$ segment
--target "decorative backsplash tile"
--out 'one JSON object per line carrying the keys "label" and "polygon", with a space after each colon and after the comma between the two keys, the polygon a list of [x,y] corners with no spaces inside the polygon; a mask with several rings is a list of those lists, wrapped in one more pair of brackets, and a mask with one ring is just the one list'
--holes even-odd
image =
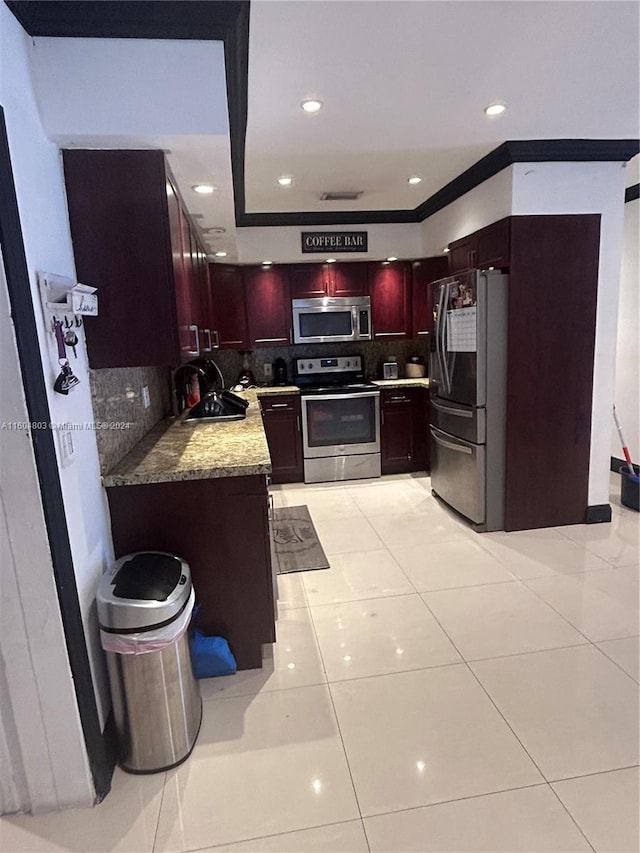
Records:
{"label": "decorative backsplash tile", "polygon": [[[147,367],[130,368],[108,368],[88,371],[95,420],[107,423],[129,423],[127,429],[101,429],[96,431],[101,472],[106,473],[124,457],[156,424],[171,412],[169,372],[167,368]],[[145,409],[142,393],[144,385],[149,388],[150,406]]]}
{"label": "decorative backsplash tile", "polygon": [[[287,365],[288,379],[292,382],[294,373],[294,359],[300,357],[317,357],[329,355],[342,356],[360,354],[364,357],[366,379],[382,379],[382,364],[392,356],[396,358],[399,368],[399,378],[405,378],[405,364],[412,355],[422,356],[428,367],[428,339],[420,339],[379,342],[345,343],[318,345],[300,345],[272,348],[252,349],[250,359],[251,369],[258,385],[269,384],[270,380],[265,377],[263,367],[264,363],[272,363],[278,358],[284,359]],[[237,380],[242,368],[242,357],[240,352],[232,350],[220,350],[213,353],[213,360],[221,370],[225,378],[226,387],[231,387]]]}

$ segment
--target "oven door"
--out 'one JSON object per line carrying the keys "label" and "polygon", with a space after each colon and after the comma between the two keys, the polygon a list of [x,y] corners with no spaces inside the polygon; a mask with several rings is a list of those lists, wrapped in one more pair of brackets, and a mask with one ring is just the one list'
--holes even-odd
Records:
{"label": "oven door", "polygon": [[316,458],[376,453],[380,453],[380,392],[376,390],[345,394],[307,395],[302,397],[303,443],[305,458]]}

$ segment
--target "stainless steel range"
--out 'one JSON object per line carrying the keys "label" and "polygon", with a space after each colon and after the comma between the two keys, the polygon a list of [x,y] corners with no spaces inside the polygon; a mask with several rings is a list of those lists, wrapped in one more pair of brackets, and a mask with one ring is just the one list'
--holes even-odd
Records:
{"label": "stainless steel range", "polygon": [[305,483],[311,483],[379,477],[381,473],[380,450],[380,393],[377,387],[364,379],[362,355],[345,357],[299,358],[295,360],[295,381],[301,390],[304,472]]}

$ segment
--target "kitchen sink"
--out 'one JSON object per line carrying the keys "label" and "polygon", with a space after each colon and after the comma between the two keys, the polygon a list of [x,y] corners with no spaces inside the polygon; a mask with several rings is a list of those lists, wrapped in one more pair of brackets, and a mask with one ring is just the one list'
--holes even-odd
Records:
{"label": "kitchen sink", "polygon": [[232,398],[236,395],[228,395],[228,392],[222,392],[230,398],[226,399],[216,394],[208,395],[190,410],[184,421],[187,424],[203,422],[217,422],[238,421],[246,418],[246,409],[243,401],[239,398],[237,403]]}

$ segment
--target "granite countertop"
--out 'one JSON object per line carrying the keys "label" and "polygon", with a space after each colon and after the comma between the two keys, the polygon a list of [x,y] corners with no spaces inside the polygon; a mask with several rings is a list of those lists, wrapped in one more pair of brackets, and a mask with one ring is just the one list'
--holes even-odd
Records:
{"label": "granite countertop", "polygon": [[[392,380],[371,380],[374,384],[382,389],[389,388],[416,387],[429,388],[429,378],[407,378]],[[258,396],[274,395],[295,394],[301,393],[299,387],[294,385],[288,386],[281,386],[261,387],[256,389]]]}
{"label": "granite countertop", "polygon": [[430,388],[430,382],[429,378],[424,377],[422,378],[410,378],[390,380],[373,380],[374,384],[384,390],[385,389],[411,387]]}
{"label": "granite countertop", "polygon": [[185,423],[185,415],[162,421],[135,446],[102,480],[105,487],[135,485],[225,477],[270,474],[271,462],[257,396],[261,391],[252,389],[239,394],[249,401],[246,418],[241,421]]}
{"label": "granite countertop", "polygon": [[298,386],[294,385],[288,385],[286,386],[270,386],[258,387],[254,390],[258,396],[271,396],[284,395],[299,394],[300,390]]}

